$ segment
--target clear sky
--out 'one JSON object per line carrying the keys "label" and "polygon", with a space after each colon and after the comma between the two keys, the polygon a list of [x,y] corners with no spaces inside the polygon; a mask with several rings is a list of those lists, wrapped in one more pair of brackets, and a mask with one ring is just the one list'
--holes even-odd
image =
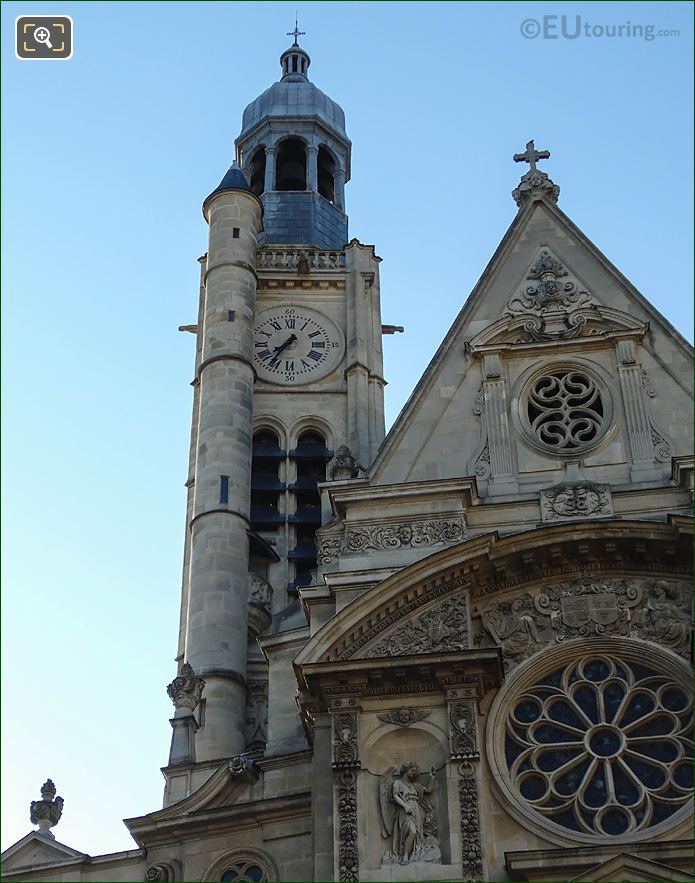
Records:
{"label": "clear sky", "polygon": [[[345,188],[351,235],[374,245],[382,259],[383,321],[406,326],[406,334],[385,338],[387,421],[391,424],[517,211],[510,195],[524,169],[510,159],[531,138],[553,155],[543,165],[561,190],[559,205],[657,308],[690,339],[692,300],[692,5],[688,3],[380,3],[354,2],[204,3],[32,3],[2,3],[4,461],[3,648],[3,848],[30,831],[29,804],[49,775],[66,801],[57,839],[91,854],[134,846],[120,819],[159,809],[170,737],[167,685],[175,672],[194,338],[176,328],[197,318],[198,257],[207,248],[201,201],[216,186],[231,161],[243,107],[279,77],[279,60],[298,10],[314,82],[343,106],[353,147],[352,181]],[[13,35],[15,15],[67,13],[74,18],[75,52],[70,61],[24,62],[14,57]],[[648,40],[632,33],[634,24],[680,33]],[[608,37],[601,29],[630,23],[630,36]]]}

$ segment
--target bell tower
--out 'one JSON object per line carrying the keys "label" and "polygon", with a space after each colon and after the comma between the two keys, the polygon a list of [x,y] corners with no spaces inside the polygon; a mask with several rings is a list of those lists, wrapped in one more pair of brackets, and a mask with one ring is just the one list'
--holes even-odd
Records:
{"label": "bell tower", "polygon": [[384,437],[382,333],[378,258],[373,247],[349,238],[344,185],[349,181],[351,146],[342,109],[308,79],[309,55],[297,42],[293,43],[280,57],[281,78],[245,108],[236,148],[236,161],[202,207],[209,226],[208,252],[202,257],[198,324],[183,328],[196,331],[197,341],[178,661],[181,677],[189,679],[202,699],[195,709],[177,706],[164,804],[176,803],[205,781],[224,759],[238,754],[258,758],[307,749],[293,694],[291,660],[297,649],[281,635],[306,625],[300,594],[317,580],[316,531],[330,515],[321,509],[320,483],[363,475]]}

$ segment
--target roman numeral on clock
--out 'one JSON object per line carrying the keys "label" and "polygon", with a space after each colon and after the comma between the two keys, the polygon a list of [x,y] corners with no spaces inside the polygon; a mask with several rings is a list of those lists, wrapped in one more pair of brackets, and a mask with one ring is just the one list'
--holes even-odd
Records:
{"label": "roman numeral on clock", "polygon": [[321,360],[324,354],[318,353],[312,350],[307,354],[307,358],[311,359],[317,362]]}

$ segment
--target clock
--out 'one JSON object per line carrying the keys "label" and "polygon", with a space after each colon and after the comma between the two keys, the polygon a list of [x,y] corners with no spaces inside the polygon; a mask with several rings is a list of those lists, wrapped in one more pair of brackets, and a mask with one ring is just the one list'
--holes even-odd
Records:
{"label": "clock", "polygon": [[313,310],[302,307],[277,307],[257,314],[254,332],[254,364],[259,378],[273,383],[298,385],[311,382],[335,370],[342,357],[344,349],[343,337],[339,329],[325,316]]}

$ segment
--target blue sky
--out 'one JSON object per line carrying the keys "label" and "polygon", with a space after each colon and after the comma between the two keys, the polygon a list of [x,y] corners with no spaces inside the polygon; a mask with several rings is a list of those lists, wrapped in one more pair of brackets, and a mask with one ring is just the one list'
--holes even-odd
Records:
{"label": "blue sky", "polygon": [[[692,326],[692,5],[688,3],[203,3],[7,3],[2,4],[2,67],[4,456],[2,847],[30,831],[28,807],[49,775],[66,801],[57,839],[93,855],[134,845],[120,819],[159,808],[170,735],[170,704],[164,689],[174,673],[180,583],[194,338],[175,329],[197,317],[198,256],[207,248],[201,202],[229,167],[243,107],[280,76],[278,61],[298,9],[314,82],[343,106],[353,147],[352,180],[345,189],[351,236],[376,245],[381,264],[383,321],[406,326],[406,334],[385,338],[387,421],[393,421],[516,213],[510,194],[523,170],[510,159],[531,138],[553,155],[543,166],[561,188],[560,207],[689,340]],[[13,54],[14,17],[25,14],[70,14],[74,19],[75,53],[69,62],[21,62]],[[653,38],[599,36],[602,28],[628,23],[681,33]],[[523,36],[521,26],[531,18],[554,39]],[[580,15],[583,33],[574,40],[561,36],[562,14],[571,34]]]}

